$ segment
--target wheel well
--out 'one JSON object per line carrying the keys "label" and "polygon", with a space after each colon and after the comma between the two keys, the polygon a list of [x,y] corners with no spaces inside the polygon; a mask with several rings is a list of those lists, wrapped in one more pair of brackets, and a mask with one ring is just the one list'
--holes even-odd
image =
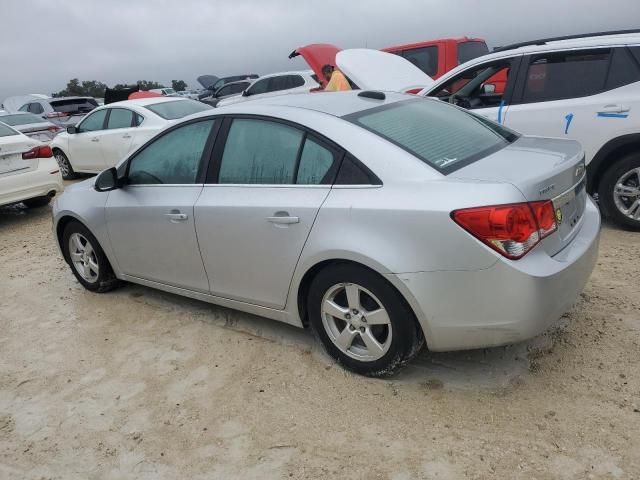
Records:
{"label": "wheel well", "polygon": [[588,173],[588,182],[587,189],[590,194],[596,193],[602,178],[607,169],[618,159],[626,155],[635,151],[640,152],[640,134],[632,134],[623,136],[610,141],[601,148],[587,167]]}
{"label": "wheel well", "polygon": [[75,221],[82,224],[78,219],[72,216],[67,215],[61,218],[58,222],[56,229],[56,235],[60,249],[66,261],[68,261],[65,254],[65,250],[62,246],[63,235],[66,227],[70,222]]}
{"label": "wheel well", "polygon": [[[377,271],[361,263],[349,260],[341,259],[332,259],[320,262],[309,269],[303,277],[298,288],[297,301],[299,315],[302,323],[305,328],[309,326],[306,297],[307,298],[310,286],[317,274],[324,269],[334,265],[345,264],[349,264],[364,268],[372,272],[373,274],[380,275]],[[403,294],[399,292],[395,286],[388,282],[390,286],[397,291],[411,313],[412,312],[418,329],[422,332],[422,328],[415,315],[413,309]]]}

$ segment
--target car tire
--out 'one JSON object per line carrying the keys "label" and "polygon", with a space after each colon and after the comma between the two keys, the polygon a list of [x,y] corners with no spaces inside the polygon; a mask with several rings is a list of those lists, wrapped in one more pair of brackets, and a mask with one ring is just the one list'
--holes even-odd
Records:
{"label": "car tire", "polygon": [[62,252],[76,279],[88,290],[99,293],[107,292],[118,286],[119,282],[114,273],[111,266],[98,241],[85,226],[76,221],[72,221],[65,227],[62,238]]}
{"label": "car tire", "polygon": [[54,156],[59,167],[63,179],[68,180],[74,179],[78,177],[73,168],[67,156],[60,150],[56,149],[54,152]]}
{"label": "car tire", "polygon": [[37,197],[25,200],[24,199],[22,203],[29,208],[40,208],[45,206],[49,204],[51,199],[51,197],[47,196],[40,196],[42,197]]}
{"label": "car tire", "polygon": [[416,355],[424,344],[423,333],[413,313],[402,296],[385,278],[364,267],[346,263],[333,265],[322,270],[314,277],[309,289],[307,304],[310,325],[330,356],[346,368],[358,374],[375,377],[392,376]]}
{"label": "car tire", "polygon": [[[620,227],[632,230],[640,230],[640,153],[633,153],[623,157],[606,170],[599,184],[598,195],[599,202],[604,214]],[[629,195],[625,195],[617,185],[621,184],[628,189]]]}

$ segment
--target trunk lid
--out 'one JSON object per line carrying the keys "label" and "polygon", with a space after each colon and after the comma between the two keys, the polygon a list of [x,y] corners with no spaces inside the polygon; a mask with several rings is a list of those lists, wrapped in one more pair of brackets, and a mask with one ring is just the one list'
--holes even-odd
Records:
{"label": "trunk lid", "polygon": [[515,142],[503,149],[449,175],[450,178],[509,183],[513,185],[523,194],[527,201],[552,200],[558,225],[558,230],[542,241],[545,251],[553,256],[569,244],[581,226],[587,198],[584,153],[579,143],[571,140],[530,137],[521,137]]}
{"label": "trunk lid", "polygon": [[36,169],[39,163],[38,159],[26,160],[22,160],[22,153],[26,152],[37,145],[38,143],[21,134],[0,137],[0,177],[5,176],[28,172]]}
{"label": "trunk lid", "polygon": [[340,51],[336,56],[336,62],[339,69],[361,89],[404,92],[420,90],[433,85],[434,81],[411,62],[398,55],[371,49],[351,49]]}
{"label": "trunk lid", "polygon": [[327,64],[334,66],[336,66],[336,56],[340,50],[339,48],[331,44],[312,44],[298,48],[289,55],[289,60],[298,56],[302,56],[317,77],[323,88],[325,87],[327,82],[322,74],[322,67]]}

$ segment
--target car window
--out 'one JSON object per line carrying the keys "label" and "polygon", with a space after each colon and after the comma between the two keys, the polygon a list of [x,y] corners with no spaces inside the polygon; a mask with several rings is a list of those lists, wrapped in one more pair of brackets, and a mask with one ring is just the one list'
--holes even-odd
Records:
{"label": "car window", "polygon": [[232,94],[232,90],[235,85],[226,85],[228,86],[224,86],[217,91],[215,96],[220,97]]}
{"label": "car window", "polygon": [[119,108],[110,109],[109,117],[107,123],[107,129],[111,129],[130,128],[133,123],[133,112],[127,109]]}
{"label": "car window", "polygon": [[19,108],[19,111],[25,112],[29,112],[28,111],[30,104],[27,104],[23,105],[23,106]]}
{"label": "car window", "polygon": [[78,128],[80,132],[88,132],[102,130],[104,129],[104,121],[107,113],[107,109],[103,109],[90,114],[79,124]]}
{"label": "car window", "polygon": [[595,94],[604,90],[609,60],[609,49],[603,49],[594,51],[576,51],[553,53],[533,56],[527,70],[522,98],[523,103],[548,101],[581,97]]}
{"label": "car window", "polygon": [[19,133],[15,130],[4,124],[0,122],[0,137],[4,137],[8,136],[19,135]]}
{"label": "car window", "polygon": [[211,109],[212,107],[203,103],[187,99],[184,100],[168,101],[147,105],[144,107],[166,120],[173,120],[185,117],[185,116]]}
{"label": "car window", "polygon": [[314,185],[326,183],[325,177],[329,172],[334,162],[334,156],[333,152],[322,146],[317,142],[311,138],[307,137],[304,144],[297,173],[296,183],[301,184]]}
{"label": "car window", "polygon": [[404,50],[401,52],[401,56],[408,60],[425,73],[430,76],[436,75],[438,70],[438,46],[429,46],[414,49]]}
{"label": "car window", "polygon": [[235,119],[232,123],[228,134],[221,162],[218,182],[224,184],[293,184],[296,163],[304,132],[290,126],[276,122],[253,119]]}
{"label": "car window", "polygon": [[135,113],[135,126],[140,126],[144,121],[145,120],[143,116],[137,113]]}
{"label": "car window", "polygon": [[458,44],[458,53],[457,55],[458,63],[461,64],[473,59],[489,53],[486,43],[477,41],[469,41],[467,42],[462,42]]}
{"label": "car window", "polygon": [[272,92],[284,90],[290,88],[289,85],[290,84],[289,80],[290,76],[288,75],[284,75],[280,76],[272,77],[269,80],[268,92]]}
{"label": "car window", "polygon": [[240,82],[242,83],[238,83],[231,85],[230,92],[230,94],[235,94],[240,93],[246,89],[249,85],[249,83],[247,82]]}
{"label": "car window", "polygon": [[636,62],[631,53],[626,47],[613,48],[612,56],[605,88],[607,90],[613,89],[639,81],[640,81],[640,64]]}
{"label": "car window", "polygon": [[28,106],[28,111],[31,113],[36,114],[40,114],[44,112],[44,110],[41,104],[37,103],[30,103]]}
{"label": "car window", "polygon": [[33,114],[27,113],[20,113],[22,114],[4,115],[0,116],[0,121],[6,124],[11,126],[31,124],[38,123],[43,123],[44,121],[41,117]]}
{"label": "car window", "polygon": [[92,98],[80,98],[78,99],[52,100],[50,104],[54,111],[65,113],[78,114],[87,113],[99,106],[96,100]]}
{"label": "car window", "polygon": [[448,173],[483,157],[506,146],[517,138],[516,134],[496,124],[481,119],[475,115],[442,102],[426,99],[412,99],[358,112],[348,115],[344,118],[374,133],[407,151],[443,173]]}
{"label": "car window", "polygon": [[153,184],[191,184],[195,183],[202,155],[214,121],[210,119],[181,126],[162,135],[134,156],[129,163],[128,183],[136,185]]}
{"label": "car window", "polygon": [[269,91],[269,84],[270,80],[269,78],[257,81],[249,88],[248,93],[251,95],[266,93]]}
{"label": "car window", "polygon": [[303,77],[299,75],[291,75],[290,78],[290,87],[288,88],[295,88],[302,87],[305,83],[305,81]]}

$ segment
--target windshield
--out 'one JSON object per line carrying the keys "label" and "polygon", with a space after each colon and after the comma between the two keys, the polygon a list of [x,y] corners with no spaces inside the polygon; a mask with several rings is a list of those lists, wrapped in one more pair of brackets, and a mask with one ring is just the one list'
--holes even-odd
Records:
{"label": "windshield", "polygon": [[4,124],[0,122],[0,137],[12,136],[13,135],[18,135],[18,132],[17,132],[11,128]]}
{"label": "windshield", "polygon": [[146,108],[154,113],[167,120],[175,120],[199,112],[211,109],[212,107],[203,103],[190,100],[178,100],[176,101],[170,101],[147,105],[144,107]]}
{"label": "windshield", "polygon": [[0,121],[8,125],[12,126],[29,124],[40,123],[46,122],[41,117],[31,114],[16,114],[14,115],[6,115],[0,116]]}
{"label": "windshield", "polygon": [[382,137],[409,152],[444,174],[450,173],[506,146],[517,138],[517,134],[485,119],[443,102],[427,99],[411,99],[351,114],[344,118]]}
{"label": "windshield", "polygon": [[167,88],[163,90],[166,95],[174,94],[176,93],[174,89],[172,88]]}

